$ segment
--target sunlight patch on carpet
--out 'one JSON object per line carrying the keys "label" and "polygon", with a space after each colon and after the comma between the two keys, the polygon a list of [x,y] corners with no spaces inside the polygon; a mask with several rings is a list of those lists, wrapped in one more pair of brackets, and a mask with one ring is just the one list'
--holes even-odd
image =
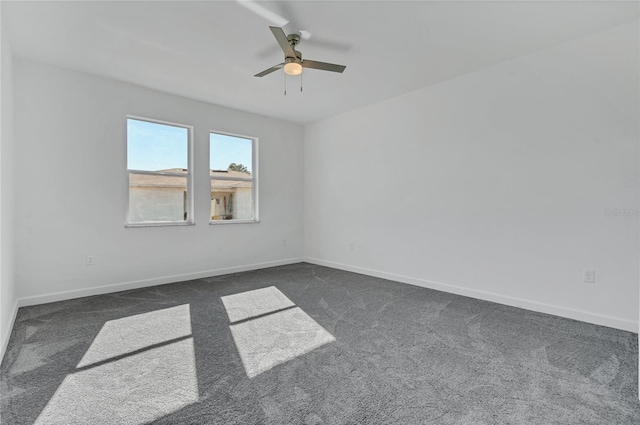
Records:
{"label": "sunlight patch on carpet", "polygon": [[189,303],[178,306],[130,316],[106,322],[77,366],[80,368],[155,345],[191,335],[191,324]]}
{"label": "sunlight patch on carpet", "polygon": [[198,389],[193,338],[188,338],[67,375],[36,421],[35,425],[56,424],[130,424],[141,425],[153,421],[198,401]]}
{"label": "sunlight patch on carpet", "polygon": [[194,344],[191,334],[191,320],[189,303],[178,306],[130,316],[106,322],[78,364],[77,371],[66,376],[37,419],[35,425],[56,424],[128,424],[141,425],[160,418],[198,401],[199,397]]}
{"label": "sunlight patch on carpet", "polygon": [[274,286],[221,297],[224,306],[231,323],[284,309],[295,306],[293,302]]}
{"label": "sunlight patch on carpet", "polygon": [[[245,297],[240,294],[234,295],[235,299],[230,304],[234,309],[232,314],[227,310],[229,317],[238,317],[249,318],[248,313],[252,312],[259,317],[230,325],[231,332],[247,376],[252,378],[275,367],[312,351],[336,339],[299,307],[283,309],[289,306],[285,301],[290,301],[284,294],[274,287],[270,287],[260,291],[267,296],[266,301],[259,298],[255,292]],[[281,311],[264,315],[268,308]],[[242,300],[247,304],[241,307],[238,300]]]}

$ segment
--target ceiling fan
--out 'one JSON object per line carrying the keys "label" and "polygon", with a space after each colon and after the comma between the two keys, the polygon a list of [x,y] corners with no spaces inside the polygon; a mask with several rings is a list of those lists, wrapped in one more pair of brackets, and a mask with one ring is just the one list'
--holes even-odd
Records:
{"label": "ceiling fan", "polygon": [[303,68],[309,68],[342,73],[346,68],[346,66],[310,60],[302,60],[302,54],[294,48],[300,43],[300,35],[295,34],[286,35],[281,27],[269,26],[270,29],[284,53],[285,57],[284,62],[267,69],[255,75],[255,77],[262,77],[280,69],[284,68],[284,72],[289,75],[297,75],[301,74]]}

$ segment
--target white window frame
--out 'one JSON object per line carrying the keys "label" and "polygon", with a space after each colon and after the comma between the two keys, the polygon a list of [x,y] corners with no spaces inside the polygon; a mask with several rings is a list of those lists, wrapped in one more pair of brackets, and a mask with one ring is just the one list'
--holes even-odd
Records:
{"label": "white window frame", "polygon": [[[209,211],[209,225],[216,225],[239,224],[255,223],[259,223],[259,192],[258,188],[259,184],[258,171],[258,151],[259,139],[256,137],[233,133],[226,132],[215,130],[209,130],[208,153],[209,162],[210,160],[211,152],[211,133],[226,136],[235,137],[250,140],[252,141],[252,151],[251,178],[216,177],[215,180],[248,181],[252,182],[252,214],[253,218],[248,220],[211,220],[211,211]],[[208,165],[210,179],[209,182],[209,199],[211,191],[211,182],[215,178],[210,174],[211,166],[210,162]]]}
{"label": "white window frame", "polygon": [[[154,119],[132,115],[126,115],[125,120],[125,138],[126,142],[125,161],[125,168],[127,173],[126,184],[126,205],[125,228],[151,227],[182,226],[188,226],[195,225],[194,216],[194,205],[193,174],[193,134],[194,126]],[[128,119],[142,121],[188,129],[187,156],[187,173],[156,172],[152,171],[128,169],[128,135],[126,123]],[[130,174],[160,175],[187,178],[187,221],[169,221],[130,223],[129,220],[130,179]]]}

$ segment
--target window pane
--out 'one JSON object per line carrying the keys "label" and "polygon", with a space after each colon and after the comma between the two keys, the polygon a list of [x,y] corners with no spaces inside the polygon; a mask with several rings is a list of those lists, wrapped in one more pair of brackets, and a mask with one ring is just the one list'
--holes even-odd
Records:
{"label": "window pane", "polygon": [[226,220],[256,220],[256,213],[254,207],[253,190],[255,182],[255,177],[253,173],[253,139],[210,133],[210,165],[211,187],[211,221]]}
{"label": "window pane", "polygon": [[228,180],[221,180],[211,179],[211,220],[253,220],[253,216],[252,181]]}
{"label": "window pane", "polygon": [[135,170],[156,171],[161,170],[188,169],[188,142],[189,136],[187,128],[133,119],[128,118],[127,123],[127,149],[128,169]]}
{"label": "window pane", "polygon": [[244,171],[252,173],[252,140],[233,136],[211,133],[210,136],[210,170],[227,170],[232,169]]}
{"label": "window pane", "polygon": [[183,177],[156,175],[151,175],[130,173],[129,178],[129,223],[177,222],[187,221],[188,213],[187,178]]}

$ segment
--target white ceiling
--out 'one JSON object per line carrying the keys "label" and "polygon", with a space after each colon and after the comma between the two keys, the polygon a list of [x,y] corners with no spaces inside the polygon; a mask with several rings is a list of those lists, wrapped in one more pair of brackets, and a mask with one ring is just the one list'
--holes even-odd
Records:
{"label": "white ceiling", "polygon": [[13,52],[17,56],[78,70],[208,102],[299,123],[307,123],[483,68],[584,35],[596,32],[638,18],[638,2],[527,2],[473,1],[469,2],[385,1],[327,1],[259,2],[262,6],[291,21],[286,29],[303,29],[312,32],[312,38],[298,47],[305,58],[347,65],[343,74],[310,70],[303,72],[304,93],[299,92],[299,77],[288,77],[288,96],[283,95],[284,75],[281,71],[256,79],[254,74],[282,61],[283,57],[268,27],[272,23],[234,1],[197,2],[174,1],[146,2],[2,2],[2,8]]}

